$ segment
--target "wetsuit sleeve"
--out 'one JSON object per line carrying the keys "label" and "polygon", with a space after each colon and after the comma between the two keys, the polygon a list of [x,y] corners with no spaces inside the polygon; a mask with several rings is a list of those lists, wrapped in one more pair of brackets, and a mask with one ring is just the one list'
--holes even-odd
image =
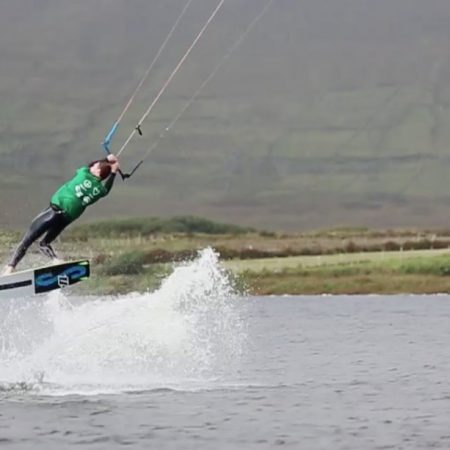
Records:
{"label": "wetsuit sleeve", "polygon": [[115,180],[116,175],[115,173],[111,173],[106,180],[105,180],[103,185],[106,190],[106,192],[104,195],[104,196],[108,195],[111,190]]}

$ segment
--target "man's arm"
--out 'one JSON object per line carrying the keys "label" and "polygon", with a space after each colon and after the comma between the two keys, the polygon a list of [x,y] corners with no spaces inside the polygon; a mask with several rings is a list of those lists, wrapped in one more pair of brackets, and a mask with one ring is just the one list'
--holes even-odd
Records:
{"label": "man's arm", "polygon": [[108,195],[111,190],[115,180],[116,175],[120,168],[120,166],[117,157],[111,154],[105,159],[110,163],[111,167],[111,173],[104,183],[104,186],[106,190],[106,194],[104,195]]}
{"label": "man's arm", "polygon": [[107,179],[103,182],[103,186],[105,187],[106,191],[105,196],[108,195],[112,188],[115,180],[116,174],[117,173],[111,173]]}

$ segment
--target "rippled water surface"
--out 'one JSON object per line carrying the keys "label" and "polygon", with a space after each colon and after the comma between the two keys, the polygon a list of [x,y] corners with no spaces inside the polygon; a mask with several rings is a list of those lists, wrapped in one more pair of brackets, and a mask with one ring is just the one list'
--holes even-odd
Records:
{"label": "rippled water surface", "polygon": [[141,449],[261,449],[267,448],[326,449],[450,449],[450,296],[235,298],[212,253],[206,252],[196,262],[180,268],[153,294],[97,299],[66,298],[60,294],[45,298],[17,300],[0,305],[0,447],[11,449],[59,449],[71,447],[110,449],[122,447]]}

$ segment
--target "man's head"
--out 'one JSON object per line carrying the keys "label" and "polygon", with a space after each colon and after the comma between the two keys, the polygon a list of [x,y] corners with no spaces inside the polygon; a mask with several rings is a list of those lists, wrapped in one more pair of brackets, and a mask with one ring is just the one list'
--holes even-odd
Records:
{"label": "man's head", "polygon": [[91,174],[101,179],[101,180],[105,180],[111,173],[111,166],[109,162],[103,160],[101,161],[97,161],[90,164],[89,167]]}

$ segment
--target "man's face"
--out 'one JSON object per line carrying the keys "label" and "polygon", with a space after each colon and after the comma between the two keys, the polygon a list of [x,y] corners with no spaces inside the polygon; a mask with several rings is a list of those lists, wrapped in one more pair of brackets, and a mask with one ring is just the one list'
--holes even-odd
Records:
{"label": "man's face", "polygon": [[100,178],[101,169],[100,168],[100,163],[98,162],[91,166],[90,170],[91,174],[92,174],[97,177]]}

